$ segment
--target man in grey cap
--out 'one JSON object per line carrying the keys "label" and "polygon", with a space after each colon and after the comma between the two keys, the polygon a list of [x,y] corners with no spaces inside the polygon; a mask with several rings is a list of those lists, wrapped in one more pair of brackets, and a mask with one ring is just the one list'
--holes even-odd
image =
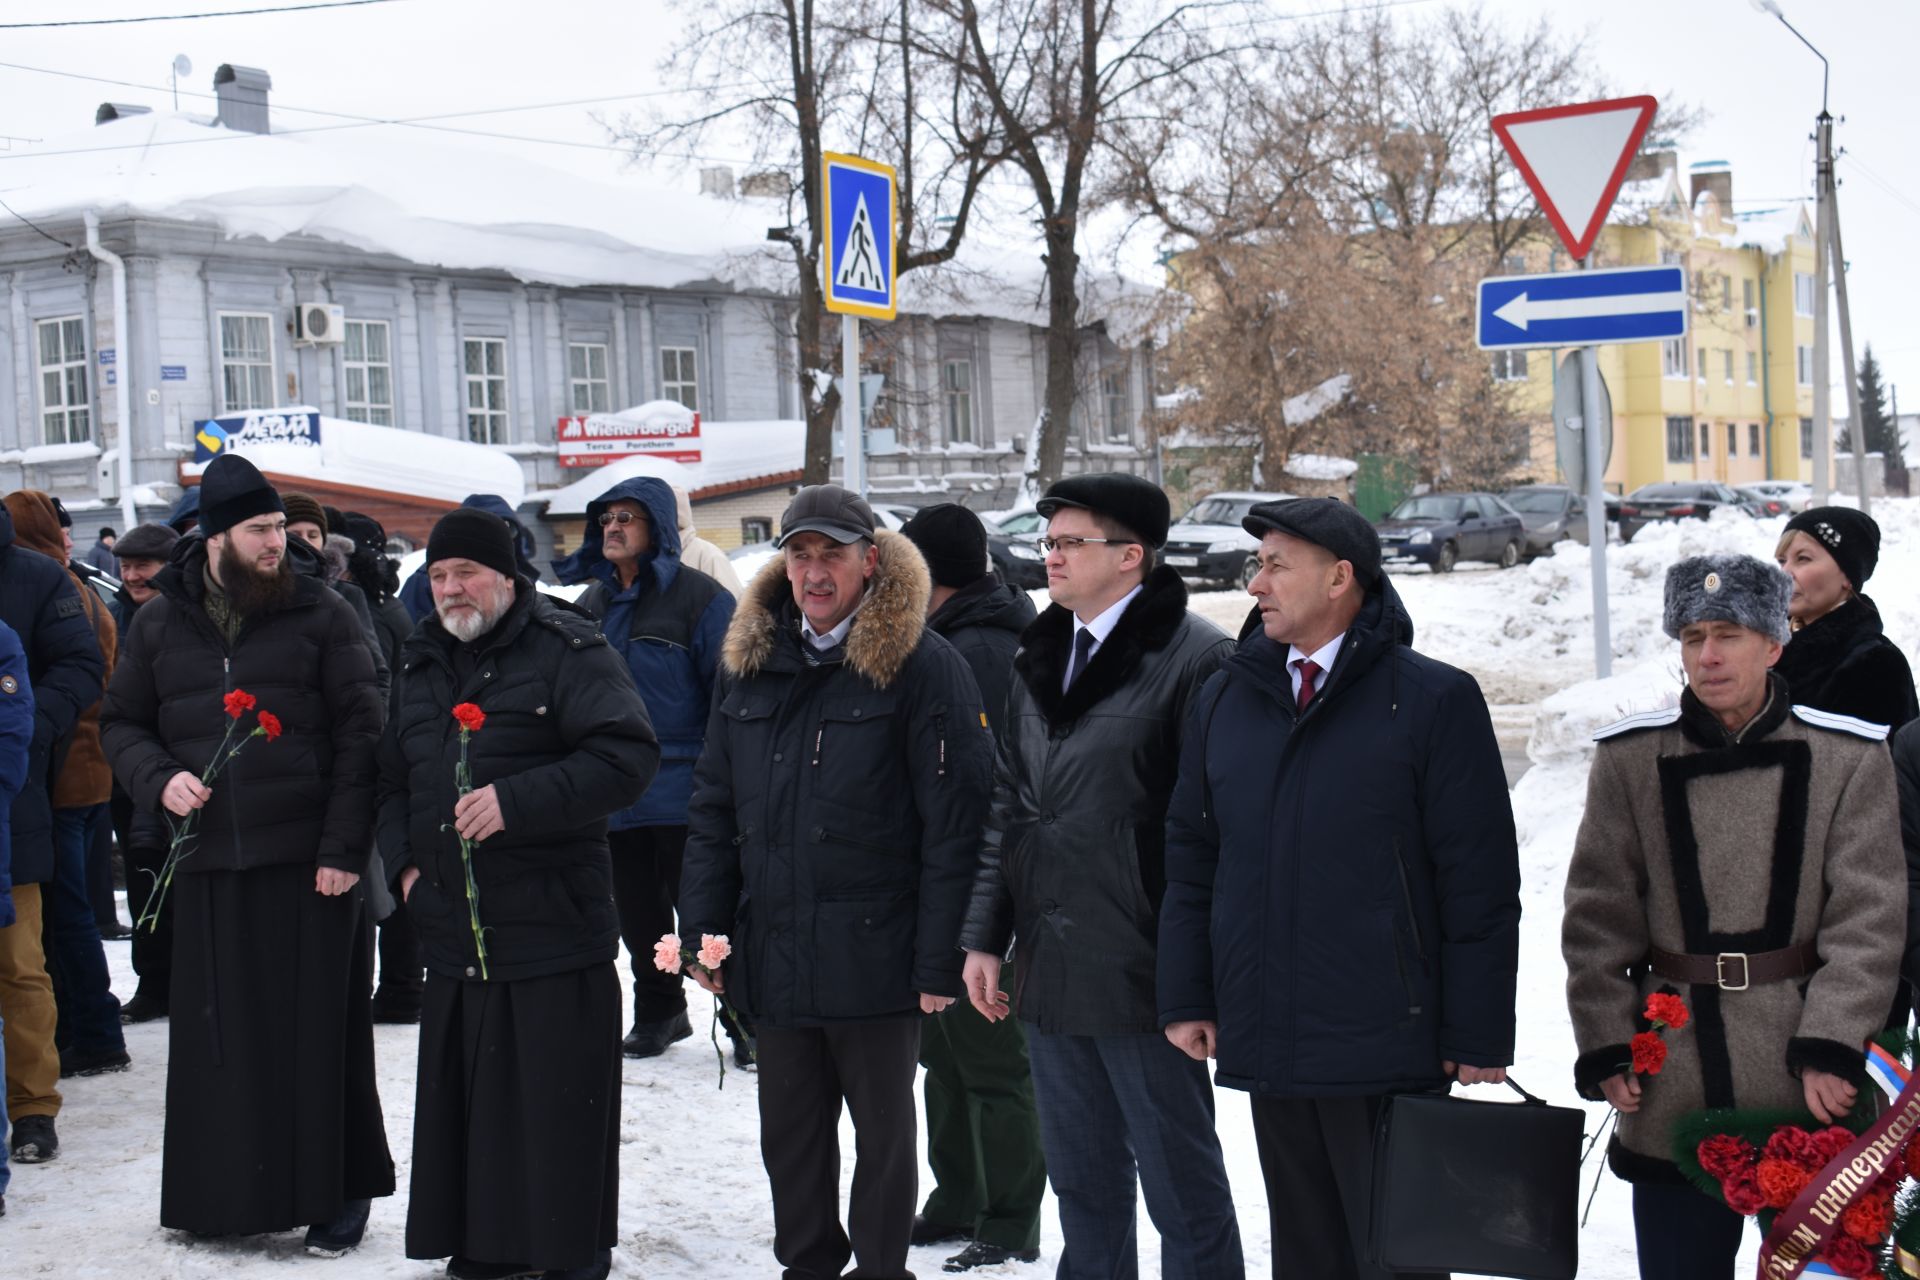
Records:
{"label": "man in grey cap", "polygon": [[1217,1059],[1216,1083],[1248,1092],[1274,1232],[1274,1276],[1383,1280],[1387,1273],[1368,1261],[1372,1131],[1386,1094],[1502,1080],[1512,1059],[1520,903],[1516,838],[1501,761],[1486,705],[1472,677],[1412,650],[1412,625],[1381,565],[1378,535],[1353,508],[1333,498],[1256,504],[1243,526],[1261,540],[1252,584],[1258,624],[1194,700],[1167,822],[1166,897],[1160,920],[1157,1008],[1167,1039],[1197,1062]]}
{"label": "man in grey cap", "polygon": [[[781,554],[747,586],[728,629],[689,811],[679,908],[682,948],[698,950],[705,934],[728,936],[732,952],[717,972],[694,969],[695,981],[749,1013],[756,1026],[762,1151],[772,1190],[775,1253],[789,1279],[839,1277],[853,1258],[858,1276],[904,1277],[917,1200],[917,1130],[914,1095],[921,1017],[948,1007],[961,992],[958,932],[990,785],[992,738],[973,676],[957,651],[925,625],[931,582],[921,554],[907,538],[877,528],[867,503],[836,485],[803,488],[782,519]],[[846,1229],[840,1222],[838,1125],[843,1106],[850,1111],[859,1138]]]}
{"label": "man in grey cap", "polygon": [[[1622,1115],[1607,1155],[1614,1174],[1630,1183],[1643,1278],[1731,1276],[1745,1219],[1685,1181],[1673,1161],[1675,1126],[1703,1107],[1811,1112],[1821,1125],[1843,1122],[1866,1084],[1862,1047],[1882,1026],[1898,977],[1907,928],[1895,777],[1882,726],[1794,704],[1774,667],[1789,636],[1790,578],[1774,566],[1749,556],[1715,555],[1684,559],[1667,573],[1664,628],[1679,644],[1687,683],[1675,705],[1633,714],[1600,732],[1566,886],[1562,932],[1569,1006],[1579,1051],[1574,1078],[1582,1097],[1610,1102]],[[1692,1016],[1685,1034],[1666,1036],[1667,1057],[1658,1079],[1643,1086],[1633,1069],[1632,1038],[1647,1027],[1641,1012],[1654,993],[1679,994]]]}

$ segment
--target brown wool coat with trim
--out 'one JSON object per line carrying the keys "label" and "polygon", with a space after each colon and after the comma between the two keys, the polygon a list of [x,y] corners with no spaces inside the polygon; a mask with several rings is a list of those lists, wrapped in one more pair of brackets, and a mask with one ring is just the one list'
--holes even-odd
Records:
{"label": "brown wool coat with trim", "polygon": [[[1566,888],[1563,934],[1569,1004],[1577,1042],[1576,1084],[1583,1098],[1599,1099],[1601,1081],[1624,1070],[1649,992],[1677,989],[1692,1014],[1689,1026],[1665,1034],[1670,1054],[1660,1074],[1642,1077],[1642,1108],[1622,1117],[1608,1157],[1616,1174],[1629,1181],[1676,1181],[1672,1129],[1686,1113],[1706,1107],[1802,1108],[1800,1071],[1807,1067],[1841,1075],[1864,1087],[1862,1047],[1879,1029],[1894,992],[1905,936],[1904,873],[1893,768],[1885,742],[1818,726],[1789,711],[1783,683],[1775,677],[1768,708],[1733,741],[1688,691],[1676,721],[1599,741]],[[1811,977],[1725,991],[1713,985],[1672,984],[1644,972],[1650,947],[1690,954],[1769,951],[1815,941],[1821,965]]]}

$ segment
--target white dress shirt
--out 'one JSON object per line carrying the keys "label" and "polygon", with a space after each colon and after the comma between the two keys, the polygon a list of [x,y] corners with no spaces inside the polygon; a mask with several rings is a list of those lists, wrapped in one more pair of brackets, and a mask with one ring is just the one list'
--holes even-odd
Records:
{"label": "white dress shirt", "polygon": [[[1081,623],[1076,615],[1074,641],[1077,646],[1080,631],[1092,632],[1093,639],[1087,657],[1089,663],[1106,641],[1133,600],[1140,595],[1144,588],[1143,583],[1130,591],[1118,601],[1089,622]],[[1063,678],[1063,691],[1073,676],[1069,657],[1069,670]]]}
{"label": "white dress shirt", "polygon": [[[803,613],[801,630],[803,638],[817,651],[824,652],[844,643],[860,607],[859,603],[851,613],[834,627],[824,634],[815,631],[810,620]],[[860,604],[865,604],[863,595]]]}
{"label": "white dress shirt", "polygon": [[1315,693],[1324,688],[1327,673],[1331,672],[1347,633],[1343,632],[1313,653],[1304,653],[1296,646],[1290,646],[1287,666],[1296,703],[1299,699],[1303,676],[1300,663],[1310,660],[1318,666],[1320,673],[1316,678]]}

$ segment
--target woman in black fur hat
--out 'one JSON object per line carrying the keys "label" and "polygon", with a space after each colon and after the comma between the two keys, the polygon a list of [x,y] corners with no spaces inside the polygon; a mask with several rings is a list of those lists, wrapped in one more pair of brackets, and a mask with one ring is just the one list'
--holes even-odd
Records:
{"label": "woman in black fur hat", "polygon": [[1795,583],[1790,609],[1794,633],[1775,669],[1787,682],[1793,702],[1896,729],[1920,716],[1911,669],[1900,649],[1886,637],[1878,608],[1861,591],[1877,564],[1881,532],[1874,519],[1854,509],[1829,506],[1809,509],[1790,520],[1774,557]]}

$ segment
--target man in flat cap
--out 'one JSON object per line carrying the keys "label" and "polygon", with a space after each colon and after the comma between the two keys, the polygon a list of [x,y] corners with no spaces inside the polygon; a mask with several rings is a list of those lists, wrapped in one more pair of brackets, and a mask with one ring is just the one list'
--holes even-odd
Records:
{"label": "man in flat cap", "polygon": [[[762,1152],[774,1203],[774,1251],[789,1280],[832,1280],[854,1259],[857,1277],[905,1277],[916,1203],[918,1155],[914,1086],[922,1016],[944,1010],[962,993],[957,936],[990,785],[992,740],[975,682],[960,654],[925,625],[930,582],[922,555],[906,537],[877,528],[867,502],[834,484],[801,489],[781,519],[780,556],[749,583],[727,632],[702,754],[696,766],[680,901],[681,945],[693,951],[706,935],[727,935],[733,951],[717,975],[694,970],[698,983],[744,1008],[756,1024]],[[839,1219],[839,1123],[843,1105],[854,1118],[857,1148],[846,1228]]]}
{"label": "man in flat cap", "polygon": [[[1212,1092],[1202,1065],[1182,1055],[1159,1034],[1155,996],[1156,926],[1164,890],[1167,805],[1191,700],[1232,648],[1218,628],[1188,612],[1187,591],[1175,570],[1153,564],[1171,515],[1164,491],[1131,474],[1096,474],[1061,479],[1036,504],[1049,523],[1044,541],[1051,604],[1023,634],[996,775],[995,797],[962,939],[969,998],[991,1020],[1015,1014],[1025,1023],[1047,1170],[1057,1198],[1065,1244],[1058,1274],[1065,1280],[1135,1275],[1136,1208],[1142,1189],[1161,1242],[1163,1275],[1191,1280],[1244,1275],[1241,1241],[1214,1123]],[[1012,1000],[1001,992],[1001,967],[1010,947],[1019,949]]]}
{"label": "man in flat cap", "polygon": [[[1687,1113],[1704,1108],[1810,1111],[1820,1124],[1837,1123],[1861,1100],[1865,1041],[1880,1030],[1893,996],[1907,934],[1896,783],[1883,726],[1797,705],[1774,667],[1788,638],[1792,580],[1775,566],[1748,556],[1714,555],[1683,559],[1666,576],[1664,627],[1680,644],[1686,683],[1676,705],[1636,714],[1600,731],[1566,888],[1562,931],[1570,1010],[1579,1051],[1574,1077],[1581,1096],[1610,1102],[1622,1115],[1608,1154],[1613,1173],[1631,1183],[1643,1278],[1731,1276],[1745,1219],[1687,1182],[1673,1162],[1674,1127]],[[1666,1036],[1668,1057],[1658,1076],[1636,1076],[1629,1044],[1647,1026],[1640,1014],[1652,993],[1678,994],[1692,1015],[1685,1034]]]}
{"label": "man in flat cap", "polygon": [[1159,1018],[1168,1039],[1198,1063],[1216,1058],[1218,1084],[1248,1091],[1274,1233],[1274,1276],[1375,1280],[1388,1274],[1367,1260],[1373,1123],[1387,1094],[1503,1079],[1512,1060],[1520,904],[1516,838],[1499,751],[1486,705],[1472,677],[1412,650],[1412,625],[1381,564],[1378,534],[1349,504],[1326,497],[1257,504],[1242,523],[1261,543],[1250,591],[1258,605],[1238,649],[1195,700],[1167,825],[1167,896],[1160,924]]}
{"label": "man in flat cap", "polygon": [[617,1234],[621,995],[615,964],[619,938],[607,838],[608,817],[640,798],[661,760],[654,729],[622,658],[592,619],[545,596],[520,572],[511,526],[490,512],[463,506],[442,516],[430,534],[424,567],[435,607],[404,645],[390,723],[380,746],[380,853],[419,930],[428,972],[423,994],[406,1252],[412,1258],[450,1257],[450,1280],[543,1276],[558,1280],[605,1280]]}
{"label": "man in flat cap", "polygon": [[[361,1241],[371,1201],[395,1186],[375,1082],[369,1005],[371,957],[363,877],[372,845],[375,754],[383,718],[373,667],[353,610],[319,580],[293,571],[280,496],[245,457],[222,454],[202,478],[199,524],[153,581],[160,594],[137,612],[101,710],[102,737],[110,764],[138,810],[164,808],[176,824],[193,817],[196,831],[166,893],[174,905],[175,937],[160,1218],[164,1226],[201,1234],[258,1234],[307,1225],[309,1251],[336,1257]],[[245,750],[230,759],[220,754],[231,727]],[[216,759],[226,760],[210,784],[201,779]]]}

